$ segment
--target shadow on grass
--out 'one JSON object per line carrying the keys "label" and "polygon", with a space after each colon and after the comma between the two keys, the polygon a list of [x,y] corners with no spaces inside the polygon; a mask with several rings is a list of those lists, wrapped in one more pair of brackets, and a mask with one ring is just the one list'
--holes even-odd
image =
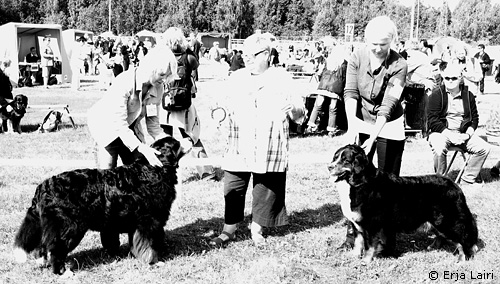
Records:
{"label": "shadow on grass", "polygon": [[[482,168],[479,175],[478,182],[489,183],[494,182],[499,180],[499,177],[497,176],[492,175],[490,171],[492,169],[488,168]],[[451,170],[448,175],[454,182],[457,177],[459,173],[459,170]]]}
{"label": "shadow on grass", "polygon": [[[21,131],[24,133],[29,133],[38,132],[40,125],[40,124],[28,124],[24,125],[21,125]],[[73,127],[71,123],[69,122],[64,122],[58,125],[59,130],[71,128],[69,129],[73,129]],[[84,124],[75,124],[76,128],[84,127],[86,125]]]}
{"label": "shadow on grass", "polygon": [[[430,248],[434,241],[435,235],[423,232],[409,233],[411,234],[403,233],[399,233],[396,238],[396,244],[394,252],[391,257],[397,258],[401,256],[406,253],[427,251],[438,250],[442,250],[454,255],[458,255],[458,250],[455,244],[447,240],[443,240],[441,247],[433,248],[435,247]],[[482,250],[485,246],[484,240],[478,239],[477,245],[479,250]]]}
{"label": "shadow on grass", "polygon": [[[208,244],[210,238],[215,236],[214,229],[219,230],[224,222],[223,218],[212,218],[207,220],[199,219],[193,223],[166,232],[166,237],[163,250],[160,254],[160,260],[167,261],[179,256],[190,255],[196,254],[200,255],[211,249],[216,249]],[[289,214],[289,225],[284,226],[272,229],[268,234],[272,236],[283,236],[304,231],[313,228],[319,228],[329,226],[340,221],[343,217],[339,204],[326,204],[316,209],[307,209],[302,211]],[[95,267],[105,264],[109,264],[120,259],[129,257],[129,244],[122,244],[117,255],[113,256],[109,255],[102,247],[99,242],[94,249],[81,251],[69,254],[67,260],[74,271],[83,270],[90,270]],[[246,216],[244,220],[239,227],[236,242],[250,239],[250,232],[247,226],[251,220],[251,216]]]}
{"label": "shadow on grass", "polygon": [[[198,220],[191,224],[166,232],[167,238],[165,255],[163,255],[163,260],[168,260],[180,255],[201,254],[208,250],[216,248],[209,245],[210,239],[217,236],[224,221],[222,218],[213,218],[208,220]],[[274,228],[267,230],[268,235],[273,236],[283,236],[309,230],[307,229],[326,227],[338,222],[343,218],[339,204],[326,204],[316,209],[307,209],[302,211],[289,214],[289,225]],[[250,239],[250,232],[248,225],[251,221],[251,216],[246,216],[244,221],[239,224],[237,234],[236,242],[243,241]]]}

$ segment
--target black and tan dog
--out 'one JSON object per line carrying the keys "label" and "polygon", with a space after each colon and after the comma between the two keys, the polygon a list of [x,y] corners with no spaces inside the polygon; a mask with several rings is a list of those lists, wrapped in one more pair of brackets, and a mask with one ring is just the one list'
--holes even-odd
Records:
{"label": "black and tan dog", "polygon": [[28,105],[28,98],[24,95],[20,94],[16,95],[12,101],[8,101],[8,103],[0,107],[0,116],[2,120],[2,132],[12,133],[16,132],[21,133],[20,123],[26,112],[26,109]]}
{"label": "black and tan dog", "polygon": [[400,177],[378,171],[366,155],[361,147],[354,145],[347,145],[337,150],[329,167],[330,176],[340,194],[341,206],[344,215],[354,225],[355,237],[353,254],[364,257],[364,261],[369,262],[373,257],[381,254],[390,255],[394,249],[396,233],[414,231],[424,224],[431,224],[441,238],[445,238],[455,243],[459,252],[459,261],[471,258],[477,250],[478,234],[476,223],[467,205],[465,197],[460,187],[449,178],[435,175]]}
{"label": "black and tan dog", "polygon": [[88,230],[100,231],[102,245],[108,252],[115,253],[120,249],[119,233],[128,233],[131,252],[139,259],[147,263],[154,263],[158,261],[158,251],[163,247],[165,234],[164,228],[169,217],[171,206],[176,196],[177,175],[178,161],[185,154],[180,143],[172,137],[166,137],[155,142],[152,146],[162,154],[158,156],[164,167],[151,166],[143,156],[129,166],[123,166],[108,170],[86,169],[67,171],[49,178],[38,185],[31,204],[15,238],[14,251],[17,262],[26,262],[28,253],[35,251],[51,266],[54,273],[61,274],[65,272],[65,260],[69,252],[76,248]]}

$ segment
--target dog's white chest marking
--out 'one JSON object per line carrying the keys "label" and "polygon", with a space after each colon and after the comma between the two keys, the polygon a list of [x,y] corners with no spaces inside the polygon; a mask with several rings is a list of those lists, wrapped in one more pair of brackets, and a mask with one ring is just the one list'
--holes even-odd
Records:
{"label": "dog's white chest marking", "polygon": [[17,247],[13,250],[13,252],[14,258],[17,263],[24,263],[27,261],[28,257],[27,253],[22,249]]}
{"label": "dog's white chest marking", "polygon": [[342,181],[334,183],[339,194],[340,200],[341,209],[345,217],[350,221],[354,223],[361,221],[362,218],[360,213],[358,212],[352,211],[351,207],[350,192],[350,185],[345,181]]}

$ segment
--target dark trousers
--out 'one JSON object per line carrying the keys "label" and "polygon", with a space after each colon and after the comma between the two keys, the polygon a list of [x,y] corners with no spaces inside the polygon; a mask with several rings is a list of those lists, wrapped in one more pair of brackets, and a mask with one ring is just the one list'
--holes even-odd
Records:
{"label": "dark trousers", "polygon": [[[372,160],[376,150],[378,159],[377,160],[378,169],[385,172],[394,174],[399,176],[402,161],[402,157],[405,143],[405,140],[400,141],[383,138],[378,137],[368,155],[369,159]],[[361,144],[369,138],[369,135],[365,134],[360,134],[360,142]]]}
{"label": "dark trousers", "polygon": [[481,80],[479,82],[479,89],[482,94],[484,91],[484,79],[486,75],[486,71],[484,70],[482,70],[482,74],[483,76]]}
{"label": "dark trousers", "polygon": [[224,178],[225,217],[225,224],[231,225],[236,224],[244,220],[245,197],[251,177],[253,177],[252,206],[252,220],[258,224],[265,227],[270,227],[286,225],[288,222],[286,212],[285,200],[286,180],[286,172],[270,172],[262,174],[258,174],[249,172],[235,172],[225,171]]}

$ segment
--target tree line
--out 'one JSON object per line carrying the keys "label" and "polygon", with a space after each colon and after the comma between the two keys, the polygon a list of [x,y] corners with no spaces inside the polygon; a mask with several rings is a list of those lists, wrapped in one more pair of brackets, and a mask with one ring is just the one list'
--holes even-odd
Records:
{"label": "tree line", "polygon": [[[408,39],[410,34],[412,8],[401,5],[395,0],[119,0],[0,0],[0,24],[12,22],[61,24],[65,30],[71,28],[92,31],[97,34],[108,30],[109,7],[111,3],[111,30],[117,35],[132,35],[144,29],[161,33],[171,26],[177,26],[189,31],[230,33],[234,38],[245,38],[258,29],[272,33],[281,38],[295,39],[300,38],[317,38],[328,35],[340,38],[344,37],[345,23],[355,24],[354,36],[362,39],[364,27],[370,19],[379,15],[388,15],[396,22],[401,39]],[[446,0],[441,7],[436,8],[420,4],[415,11],[415,29],[413,34],[421,38],[431,38],[443,36],[453,36],[467,42],[483,42],[489,44],[500,44],[500,4],[492,5],[491,0],[460,0],[455,10],[451,12]]]}

